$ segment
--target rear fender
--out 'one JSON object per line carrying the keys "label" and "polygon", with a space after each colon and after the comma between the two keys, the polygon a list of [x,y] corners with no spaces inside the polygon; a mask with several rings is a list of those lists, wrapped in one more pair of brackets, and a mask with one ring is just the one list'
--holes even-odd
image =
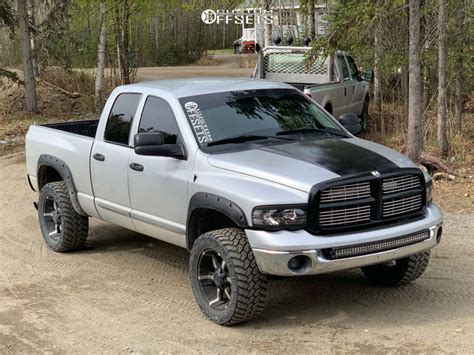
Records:
{"label": "rear fender", "polygon": [[66,163],[62,160],[54,156],[47,154],[41,154],[38,160],[37,171],[38,187],[40,191],[43,186],[48,183],[47,176],[46,172],[48,167],[52,168],[58,172],[61,177],[62,181],[64,181],[67,187],[72,204],[76,212],[81,215],[86,216],[87,215],[82,208],[79,203],[77,195],[77,191],[74,182],[73,177],[69,168]]}

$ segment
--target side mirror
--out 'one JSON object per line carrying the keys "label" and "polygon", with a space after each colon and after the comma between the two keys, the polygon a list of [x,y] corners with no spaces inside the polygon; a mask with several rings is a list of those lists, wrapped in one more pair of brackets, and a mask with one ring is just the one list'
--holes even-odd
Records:
{"label": "side mirror", "polygon": [[165,135],[161,132],[143,132],[141,133],[137,133],[134,138],[134,150],[137,155],[157,156],[177,158],[178,159],[182,159],[185,157],[184,150],[181,144],[165,144]]}
{"label": "side mirror", "polygon": [[373,81],[373,70],[371,69],[367,69],[365,73],[362,75],[362,79],[369,82]]}
{"label": "side mirror", "polygon": [[344,126],[344,128],[348,130],[351,134],[355,135],[359,133],[361,131],[362,127],[360,121],[361,121],[359,117],[356,114],[352,113],[346,113],[341,115],[338,119],[339,123]]}

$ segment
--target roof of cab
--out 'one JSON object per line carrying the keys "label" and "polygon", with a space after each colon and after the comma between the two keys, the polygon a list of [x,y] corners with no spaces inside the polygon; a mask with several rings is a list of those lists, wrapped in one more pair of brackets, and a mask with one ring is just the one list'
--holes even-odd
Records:
{"label": "roof of cab", "polygon": [[236,78],[211,77],[207,78],[185,78],[153,81],[141,82],[125,86],[131,89],[133,88],[145,91],[151,89],[155,89],[162,90],[178,98],[204,94],[240,90],[268,89],[287,88],[295,88],[290,85],[284,83],[267,80],[247,78]]}

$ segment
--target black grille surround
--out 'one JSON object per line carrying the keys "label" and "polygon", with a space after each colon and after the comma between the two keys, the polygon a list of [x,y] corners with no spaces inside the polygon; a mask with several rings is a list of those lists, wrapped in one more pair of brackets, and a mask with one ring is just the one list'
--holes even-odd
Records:
{"label": "black grille surround", "polygon": [[[401,223],[419,218],[426,211],[426,184],[423,173],[419,168],[401,168],[399,169],[380,172],[380,176],[376,176],[370,172],[335,179],[313,186],[309,196],[307,216],[307,229],[310,233],[322,235],[364,229],[370,229],[385,225]],[[336,201],[327,198],[329,191],[341,191],[341,186],[348,186],[352,189],[347,199],[341,199],[341,194],[337,195]],[[354,197],[353,186],[361,186],[360,198]],[[368,183],[370,187],[370,196],[365,192],[363,188]],[[408,178],[410,182],[409,186],[405,182]],[[397,184],[397,181],[400,188],[396,188]]]}

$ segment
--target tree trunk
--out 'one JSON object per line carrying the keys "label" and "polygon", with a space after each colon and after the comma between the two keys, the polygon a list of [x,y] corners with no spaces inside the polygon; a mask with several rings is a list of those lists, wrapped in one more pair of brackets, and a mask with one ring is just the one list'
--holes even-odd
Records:
{"label": "tree trunk", "polygon": [[30,14],[31,24],[32,29],[33,27],[33,31],[31,34],[31,41],[32,57],[34,73],[35,76],[38,77],[41,75],[40,70],[38,62],[37,52],[36,37],[37,37],[36,32],[37,31],[36,24],[36,5],[35,0],[29,0],[30,8],[31,16]]}
{"label": "tree trunk", "polygon": [[123,0],[122,7],[116,5],[115,12],[115,26],[116,38],[117,52],[118,62],[120,74],[121,84],[130,84],[129,55],[128,56],[129,48],[128,44],[129,32],[129,21],[130,11],[129,7],[128,0]]}
{"label": "tree trunk", "polygon": [[422,103],[421,80],[421,61],[420,56],[421,52],[420,33],[420,0],[410,0],[409,3],[409,98],[408,121],[407,150],[407,156],[418,163],[423,145],[422,126]]}
{"label": "tree trunk", "polygon": [[312,40],[316,39],[316,24],[315,5],[315,1],[313,0],[309,0],[307,1],[308,13],[308,27],[309,35],[311,39]]}
{"label": "tree trunk", "polygon": [[[267,23],[267,21],[264,21],[264,47],[267,47],[272,45],[272,25],[271,23]],[[269,11],[271,8],[271,0],[262,0],[261,5],[264,10]]]}
{"label": "tree trunk", "polygon": [[26,92],[26,104],[28,114],[33,114],[37,112],[36,88],[31,47],[29,23],[26,5],[26,0],[17,0],[19,25],[20,29],[20,40],[21,44],[22,60],[24,68],[24,77]]}
{"label": "tree trunk", "polygon": [[[290,7],[290,14],[292,33],[292,37],[295,39],[299,39],[300,37],[299,31],[297,14],[295,10],[295,4],[294,0],[292,0]],[[294,33],[293,31],[294,28]]]}
{"label": "tree trunk", "polygon": [[380,55],[380,37],[381,31],[376,30],[374,37],[374,75],[375,73],[374,80],[374,101],[376,112],[381,115],[382,109],[382,93],[381,88],[382,90],[381,79],[381,73],[379,69],[381,56]]}
{"label": "tree trunk", "polygon": [[455,68],[456,75],[455,84],[455,132],[460,133],[462,129],[463,98],[464,74],[463,68],[464,44],[466,31],[467,11],[467,0],[465,0],[461,3],[463,4],[458,11],[458,15],[459,31],[457,38],[457,46]]}
{"label": "tree trunk", "polygon": [[409,92],[408,87],[408,81],[409,81],[408,77],[409,73],[407,65],[403,65],[401,69],[401,91],[404,114],[407,115],[408,111]]}
{"label": "tree trunk", "polygon": [[105,52],[106,30],[106,7],[105,0],[100,0],[99,7],[99,38],[97,60],[97,70],[95,84],[95,106],[96,112],[100,112],[103,106],[103,82],[105,66]]}
{"label": "tree trunk", "polygon": [[439,70],[438,79],[438,131],[437,129],[438,146],[441,156],[443,157],[447,156],[448,152],[447,127],[446,117],[447,113],[446,106],[446,0],[439,0],[438,36],[438,72]]}

